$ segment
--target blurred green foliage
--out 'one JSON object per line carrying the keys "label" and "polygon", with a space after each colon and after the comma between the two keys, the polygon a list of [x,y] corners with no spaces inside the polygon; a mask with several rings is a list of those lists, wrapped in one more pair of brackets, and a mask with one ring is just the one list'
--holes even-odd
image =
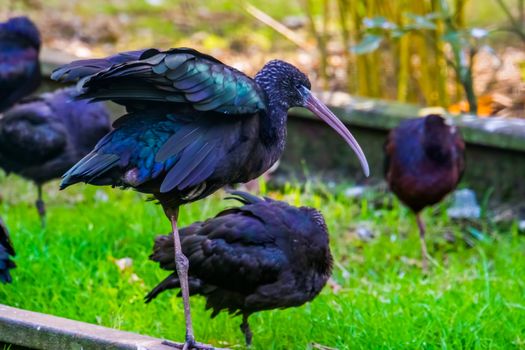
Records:
{"label": "blurred green foliage", "polygon": [[[363,19],[364,35],[361,41],[352,47],[352,52],[361,55],[367,54],[379,49],[383,41],[389,41],[391,45],[398,45],[400,50],[410,50],[409,46],[400,44],[404,37],[414,35],[424,38],[427,49],[435,55],[445,59],[449,67],[453,69],[457,80],[462,86],[469,104],[469,109],[472,113],[477,114],[477,98],[474,91],[473,70],[474,62],[477,53],[484,43],[488,34],[487,30],[480,28],[463,28],[463,20],[464,14],[457,11],[463,11],[464,7],[459,0],[453,13],[445,0],[432,2],[428,9],[433,11],[421,15],[408,12],[401,12],[402,19],[395,23],[382,16],[378,16]],[[421,76],[421,79],[433,80],[444,85],[447,81],[447,67],[441,67],[436,72],[429,69],[420,69],[424,72],[429,72],[432,76]],[[405,88],[409,83],[410,75],[401,73],[398,77],[398,89]],[[448,96],[446,87],[442,85],[442,90],[438,102],[445,107]],[[401,59],[411,56],[410,52],[398,52]],[[425,96],[427,103],[432,100],[432,96]],[[405,65],[410,63],[397,61],[399,66]]]}
{"label": "blurred green foliage", "polygon": [[[267,59],[274,57],[297,57],[297,51],[312,57],[305,64],[319,74],[311,75],[319,87],[326,89],[344,89],[353,94],[446,107],[455,102],[466,99],[470,102],[472,112],[477,109],[472,70],[476,55],[480,48],[492,44],[496,49],[518,38],[505,32],[510,31],[523,36],[523,0],[423,0],[419,1],[349,0],[203,0],[199,1],[181,0],[3,0],[0,4],[0,14],[8,12],[27,13],[49,29],[43,37],[63,37],[64,41],[79,39],[93,47],[93,54],[102,55],[124,50],[150,47],[191,46],[225,58],[225,52],[243,55],[250,58],[247,69],[252,73]],[[246,8],[249,3],[276,20],[292,26],[307,45],[298,45],[247,12]],[[472,36],[472,28],[486,28],[492,37]]]}

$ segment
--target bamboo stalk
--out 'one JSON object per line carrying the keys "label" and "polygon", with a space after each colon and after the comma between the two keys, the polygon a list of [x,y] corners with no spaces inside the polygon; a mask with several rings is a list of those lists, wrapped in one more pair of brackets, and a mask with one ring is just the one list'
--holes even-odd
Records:
{"label": "bamboo stalk", "polygon": [[[437,29],[435,31],[423,30],[407,34],[398,39],[386,36],[385,40],[386,44],[380,49],[368,54],[356,55],[349,53],[350,43],[362,42],[364,31],[362,22],[365,17],[372,18],[379,15],[403,27],[405,19],[404,14],[409,13],[424,15],[442,8],[449,14],[448,0],[423,0],[419,1],[401,0],[394,2],[387,2],[383,0],[336,0],[339,10],[340,36],[344,42],[345,57],[349,90],[363,96],[380,97],[392,96],[392,90],[383,91],[383,87],[386,81],[383,72],[388,66],[384,62],[393,63],[397,89],[394,96],[401,101],[410,101],[416,98],[424,99],[427,104],[447,106],[449,102],[449,94],[447,89],[449,68],[447,58],[444,52],[445,44],[442,37],[445,32],[445,23],[441,20],[436,20]],[[465,5],[467,0],[453,0],[458,9],[454,21],[458,21],[461,25],[465,20]],[[413,56],[418,56],[420,64],[414,65]],[[462,85],[458,84],[459,89],[465,89]],[[351,74],[351,70],[356,70],[356,74]],[[384,47],[389,47],[388,51],[384,51]]]}
{"label": "bamboo stalk", "polygon": [[[314,13],[312,0],[305,0],[302,2],[305,14],[306,13],[309,23],[310,30],[317,43],[317,47],[319,54],[320,72],[319,72],[323,87],[326,89],[328,84],[327,63],[328,59],[328,55],[326,43],[326,38],[324,34],[317,28],[313,14]],[[323,3],[327,3],[328,0],[323,0]]]}
{"label": "bamboo stalk", "polygon": [[525,15],[524,10],[524,0],[518,0],[519,15],[519,23],[517,18],[515,18],[509,8],[503,0],[496,0],[500,7],[504,12],[510,22],[510,26],[509,30],[519,36],[522,41],[525,42],[525,30],[524,28],[525,24],[523,19]]}
{"label": "bamboo stalk", "polygon": [[[456,71],[467,99],[469,106],[469,111],[474,114],[477,114],[478,109],[477,98],[475,94],[473,83],[473,69],[475,56],[478,51],[474,48],[470,48],[468,54],[469,55],[467,65],[466,67],[460,63],[462,59],[459,55],[464,55],[463,51],[464,47],[455,47]],[[465,0],[456,0],[455,2],[454,25],[456,30],[465,28],[465,15],[464,10]]]}
{"label": "bamboo stalk", "polygon": [[[367,55],[367,75],[370,92],[370,95],[377,98],[382,96],[381,92],[380,73],[383,68],[379,61],[380,50],[376,50],[371,53]],[[369,0],[367,8],[367,17],[370,18],[379,13],[379,8],[378,3],[383,0]]]}
{"label": "bamboo stalk", "polygon": [[[369,88],[367,80],[368,67],[367,66],[367,59],[365,55],[356,55],[356,67],[357,91],[358,95],[365,96],[370,96],[369,92]],[[362,34],[361,27],[363,16],[359,12],[358,2],[360,1],[366,3],[366,0],[352,0],[350,5],[351,17],[353,19],[353,23],[355,36],[355,42],[358,42],[362,40]]]}
{"label": "bamboo stalk", "polygon": [[[422,35],[414,35],[412,41],[413,47],[419,58],[419,75],[416,80],[419,84],[422,96],[428,105],[437,105],[437,100],[436,95],[434,92],[434,88],[432,66],[432,55],[429,54],[429,49],[427,45],[427,40]],[[425,2],[415,1],[411,3],[411,12],[418,15],[423,15],[429,11],[425,7]]]}
{"label": "bamboo stalk", "polygon": [[321,68],[322,76],[324,81],[325,89],[328,89],[328,82],[329,78],[328,67],[328,55],[329,55],[327,46],[329,38],[328,36],[330,19],[330,0],[323,0],[323,29],[321,35],[322,42],[323,48],[323,54],[321,58]]}
{"label": "bamboo stalk", "polygon": [[464,28],[465,26],[465,10],[466,0],[455,0],[454,17],[454,21],[457,27],[460,28]]}
{"label": "bamboo stalk", "polygon": [[[444,43],[442,39],[441,39],[444,33],[444,24],[442,19],[438,19],[436,22],[436,29],[434,32],[434,40],[433,40],[437,74],[436,79],[437,80],[438,100],[439,105],[445,107],[449,105],[449,97],[447,89],[448,73],[448,68],[446,59],[444,51]],[[439,12],[440,10],[439,0],[432,0],[432,12]]]}
{"label": "bamboo stalk", "polygon": [[408,89],[410,78],[409,71],[410,47],[409,43],[410,37],[407,35],[405,35],[399,39],[398,51],[399,53],[398,57],[399,62],[399,66],[397,78],[397,100],[401,102],[407,102],[408,94]]}
{"label": "bamboo stalk", "polygon": [[338,0],[339,24],[341,37],[343,42],[342,44],[343,50],[343,55],[345,62],[347,86],[348,93],[354,92],[353,76],[352,71],[352,58],[350,48],[351,48],[350,41],[351,34],[347,18],[349,11],[348,0]]}
{"label": "bamboo stalk", "polygon": [[525,21],[525,1],[523,0],[517,0],[518,2],[518,8],[520,12],[520,17],[521,29],[523,32],[523,27],[525,24],[522,22]]}
{"label": "bamboo stalk", "polygon": [[[456,101],[460,100],[462,95],[463,87],[462,87],[459,68],[455,62],[459,62],[458,60],[459,58],[457,54],[457,48],[452,47],[454,57],[454,61],[447,60],[450,66],[452,66],[454,70],[457,77],[455,84],[455,91]],[[438,0],[437,2],[442,13],[449,15],[451,13],[448,2],[447,0]],[[444,18],[444,23],[445,27],[451,27],[446,30],[458,30],[454,27],[455,23],[448,18]]]}

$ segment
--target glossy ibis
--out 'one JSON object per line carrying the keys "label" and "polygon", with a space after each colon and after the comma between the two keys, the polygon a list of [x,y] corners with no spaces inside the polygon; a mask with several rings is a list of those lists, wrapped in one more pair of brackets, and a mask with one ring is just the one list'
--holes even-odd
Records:
{"label": "glossy ibis", "polygon": [[41,43],[39,31],[33,23],[26,17],[14,17],[5,22],[0,23],[0,112],[5,110],[24,97],[35,91],[40,84],[41,78],[39,60],[39,52]]}
{"label": "glossy ibis", "polygon": [[396,128],[391,131],[385,144],[385,176],[391,190],[399,199],[415,213],[420,235],[423,271],[427,271],[427,264],[428,254],[425,241],[425,226],[420,214],[423,208],[438,203],[449,193],[455,189],[461,178],[465,167],[464,153],[465,145],[459,132],[456,127],[447,125],[445,119],[437,115],[429,115],[424,118],[417,118],[404,121]]}
{"label": "glossy ibis", "polygon": [[180,48],[161,51],[155,49],[127,52],[106,58],[73,62],[55,71],[52,78],[64,81],[80,80],[78,84],[83,98],[95,100],[111,100],[125,106],[129,113],[115,122],[113,131],[100,141],[93,151],[65,174],[61,188],[80,182],[133,188],[141,192],[152,194],[161,204],[172,225],[177,264],[184,304],[187,334],[186,348],[195,347],[189,304],[187,277],[188,262],[182,253],[177,228],[177,221],[180,205],[206,197],[225,185],[246,182],[261,175],[279,159],[285,147],[287,110],[294,106],[308,108],[341,135],[357,154],[367,176],[369,171],[365,157],[356,141],[340,120],[309,91],[311,86],[307,76],[290,64],[279,60],[270,61],[252,78],[212,57],[189,48]]}
{"label": "glossy ibis", "polygon": [[38,186],[38,198],[35,205],[44,224],[45,208],[42,196],[42,187],[45,182],[60,177],[72,166],[88,153],[101,138],[110,131],[109,115],[105,107],[102,103],[91,104],[85,101],[78,101],[74,98],[77,93],[75,88],[70,88],[25,99],[4,113],[0,120],[0,166],[8,173],[13,172],[33,181]]}
{"label": "glossy ibis", "polygon": [[4,223],[2,219],[0,219],[0,282],[5,283],[10,283],[12,280],[10,273],[10,269],[12,269],[16,267],[15,263],[9,258],[15,256],[15,252],[13,246],[11,242],[7,228]]}
{"label": "glossy ibis", "polygon": [[[207,299],[206,309],[213,309],[211,317],[215,317],[222,309],[231,314],[242,315],[241,329],[244,334],[247,346],[251,345],[252,335],[248,321],[249,316],[258,311],[299,306],[315,298],[324,286],[331,274],[332,263],[327,228],[322,214],[312,208],[291,206],[284,202],[268,199],[262,199],[243,192],[232,192],[244,206],[224,210],[215,217],[202,222],[198,222],[180,230],[182,250],[190,261],[189,276],[190,295],[202,295]],[[150,259],[160,264],[161,268],[172,271],[176,269],[174,262],[173,235],[156,237],[152,255]],[[167,277],[146,296],[147,303],[167,289],[180,288],[180,281],[175,271]]]}

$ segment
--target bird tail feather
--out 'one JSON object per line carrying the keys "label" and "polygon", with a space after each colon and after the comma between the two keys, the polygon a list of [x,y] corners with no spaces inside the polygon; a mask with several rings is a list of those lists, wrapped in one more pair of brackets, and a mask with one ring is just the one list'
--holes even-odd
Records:
{"label": "bird tail feather", "polygon": [[180,283],[178,278],[175,273],[173,273],[168,276],[146,295],[144,299],[145,303],[149,303],[150,302],[154,299],[161,293],[167,290],[171,289],[180,288]]}
{"label": "bird tail feather", "polygon": [[[167,290],[172,289],[180,289],[180,281],[176,271],[167,277],[155,287],[144,297],[145,303],[149,303],[154,299],[161,293]],[[189,276],[188,280],[189,288],[189,292],[190,296],[197,294],[201,294],[205,288],[201,280],[200,279]],[[181,293],[180,290],[177,294],[178,297],[181,297]]]}
{"label": "bird tail feather", "polygon": [[235,190],[228,190],[230,191],[226,191],[231,195],[225,198],[226,199],[230,199],[237,200],[243,204],[247,205],[248,204],[253,204],[264,201],[263,200],[263,199],[259,197],[249,193],[243,191]]}
{"label": "bird tail feather", "polygon": [[91,183],[111,169],[118,165],[120,159],[118,155],[114,154],[103,154],[91,152],[82,159],[63,175],[63,179],[60,185],[60,189],[64,189],[73,184],[80,182]]}

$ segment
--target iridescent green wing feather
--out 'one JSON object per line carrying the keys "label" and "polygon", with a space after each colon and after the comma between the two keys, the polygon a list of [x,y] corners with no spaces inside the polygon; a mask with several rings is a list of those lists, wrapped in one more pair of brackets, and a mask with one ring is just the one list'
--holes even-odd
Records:
{"label": "iridescent green wing feather", "polygon": [[82,97],[97,100],[111,100],[127,106],[147,105],[152,102],[176,103],[182,109],[187,108],[200,111],[211,111],[227,114],[253,114],[265,109],[265,97],[255,81],[241,72],[209,56],[192,49],[180,48],[161,52],[154,49],[147,50],[140,53],[132,52],[137,56],[129,55],[130,59],[123,62],[121,53],[115,60],[111,57],[96,61],[100,69],[94,74],[92,69],[86,71],[85,66],[93,66],[88,59],[80,65],[74,62],[55,71],[52,77],[57,80],[68,81],[80,78],[79,87],[83,93]]}

